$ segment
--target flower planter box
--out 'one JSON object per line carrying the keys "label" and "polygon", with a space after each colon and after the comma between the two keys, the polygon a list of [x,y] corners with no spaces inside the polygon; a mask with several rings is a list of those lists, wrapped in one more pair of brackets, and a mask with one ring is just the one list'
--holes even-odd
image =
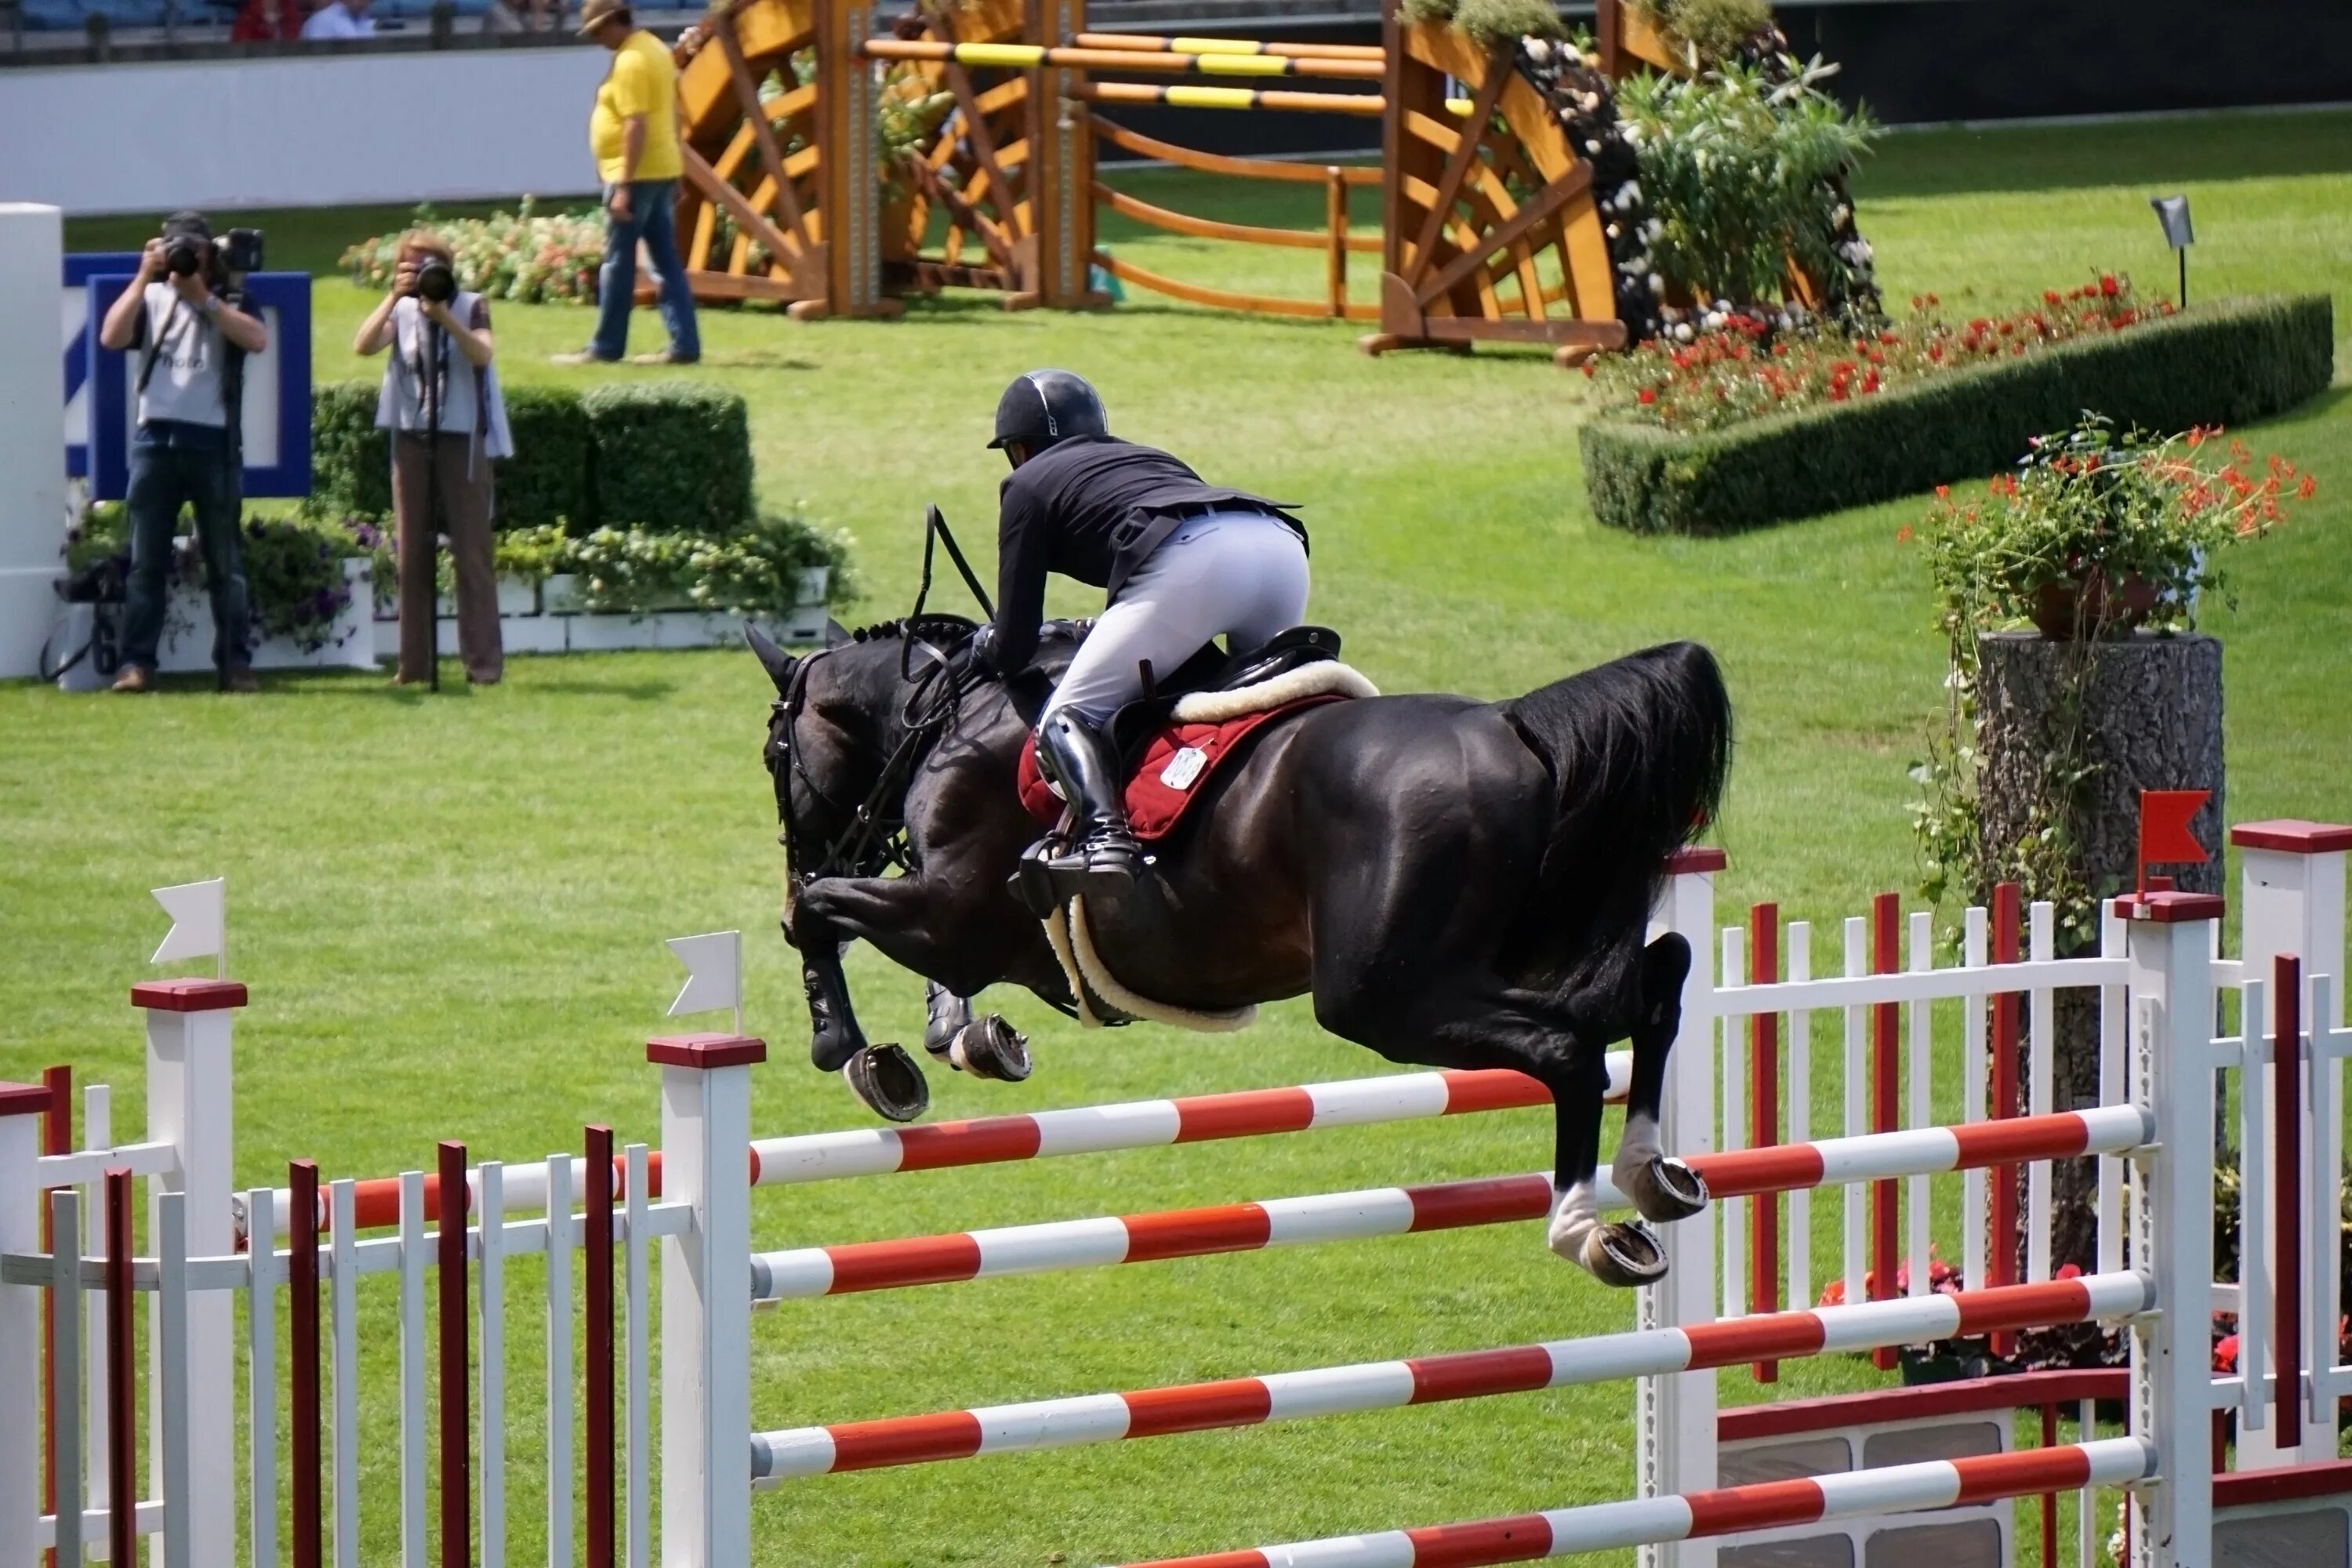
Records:
{"label": "flower planter box", "polygon": [[[376,668],[379,650],[368,619],[373,594],[371,561],[352,556],[342,563],[350,600],[334,621],[324,646],[306,652],[288,638],[264,637],[253,650],[252,666],[257,669],[299,668]],[[163,674],[210,673],[213,669],[214,625],[206,592],[174,583],[168,591],[165,630],[158,649],[158,668]],[[58,646],[64,650],[81,648],[90,643],[99,610],[105,609],[116,628],[121,625],[121,605],[68,605]],[[93,690],[110,684],[115,672],[85,657],[57,679],[61,690]]]}
{"label": "flower planter box", "polygon": [[[573,574],[554,574],[537,586],[512,578],[499,580],[500,636],[503,650],[509,654],[584,652],[726,646],[740,641],[740,621],[683,603],[637,616],[587,612],[581,608]],[[783,622],[764,627],[782,643],[811,642],[823,636],[829,569],[819,566],[802,573],[801,602]],[[373,647],[379,659],[397,659],[398,610],[396,595],[374,611]],[[436,642],[441,655],[454,657],[457,651],[454,605],[445,598],[438,605]]]}

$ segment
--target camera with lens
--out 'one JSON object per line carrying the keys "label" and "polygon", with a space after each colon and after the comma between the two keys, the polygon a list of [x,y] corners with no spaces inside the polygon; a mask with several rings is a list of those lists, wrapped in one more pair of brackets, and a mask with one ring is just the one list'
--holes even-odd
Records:
{"label": "camera with lens", "polygon": [[445,305],[454,300],[458,290],[454,272],[449,263],[439,257],[427,255],[418,262],[415,269],[414,289],[416,295],[425,301]]}
{"label": "camera with lens", "polygon": [[164,254],[167,269],[173,276],[186,277],[206,269],[208,262],[217,259],[221,270],[239,276],[261,270],[264,265],[264,246],[262,231],[252,228],[236,228],[210,242],[196,235],[183,233],[170,236],[165,239]]}
{"label": "camera with lens", "polygon": [[246,274],[261,271],[265,267],[263,232],[257,228],[231,228],[217,244],[225,268],[231,274]]}

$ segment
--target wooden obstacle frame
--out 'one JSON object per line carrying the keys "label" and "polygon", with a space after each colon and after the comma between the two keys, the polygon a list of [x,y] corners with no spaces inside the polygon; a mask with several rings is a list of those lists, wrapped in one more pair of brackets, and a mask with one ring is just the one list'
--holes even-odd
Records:
{"label": "wooden obstacle frame", "polygon": [[[1388,19],[1381,47],[1244,40],[1141,38],[1088,32],[1085,0],[994,0],[917,15],[890,37],[867,37],[869,13],[852,0],[733,0],[681,41],[680,96],[688,147],[679,225],[692,287],[705,302],[777,300],[799,317],[893,314],[904,295],[960,287],[996,291],[1009,307],[1097,308],[1108,303],[1096,275],[1211,308],[1286,317],[1356,320],[1378,325],[1370,352],[1502,342],[1549,345],[1568,359],[1623,342],[1590,171],[1505,50],[1486,56],[1449,29]],[[1124,104],[1376,115],[1383,123],[1381,168],[1211,154],[1129,129],[1114,114]],[[1165,276],[1100,248],[1096,226],[1103,210],[1173,234],[1325,254],[1325,289],[1314,300],[1231,290]],[[1321,227],[1283,229],[1183,214],[1148,202],[1102,177],[1101,144],[1205,174],[1322,187]],[[892,170],[877,165],[877,124],[894,113],[939,114],[941,126]],[[1384,235],[1349,232],[1349,192],[1381,187]],[[1350,257],[1380,256],[1378,302],[1349,299]]]}

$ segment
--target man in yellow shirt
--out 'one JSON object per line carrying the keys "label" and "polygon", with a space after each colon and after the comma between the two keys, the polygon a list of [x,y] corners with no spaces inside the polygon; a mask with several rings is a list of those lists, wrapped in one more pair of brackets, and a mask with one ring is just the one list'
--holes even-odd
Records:
{"label": "man in yellow shirt", "polygon": [[634,363],[691,364],[700,357],[695,305],[677,248],[675,224],[676,188],[683,169],[677,103],[677,72],[667,47],[650,33],[635,27],[627,0],[587,0],[579,31],[614,52],[614,62],[596,96],[589,129],[607,214],[607,239],[599,281],[600,320],[591,345],[583,351],[555,356],[557,363],[578,364],[617,361],[625,355],[635,286],[636,249],[642,241],[659,277],[659,304],[671,342],[666,350],[637,356]]}

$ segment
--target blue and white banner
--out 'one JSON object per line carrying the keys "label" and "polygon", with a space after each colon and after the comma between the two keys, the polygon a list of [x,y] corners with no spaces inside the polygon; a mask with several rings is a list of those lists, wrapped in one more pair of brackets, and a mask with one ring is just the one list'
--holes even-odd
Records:
{"label": "blue and white banner", "polygon": [[86,342],[99,319],[90,313],[90,296],[86,286],[89,279],[104,274],[135,274],[141,259],[139,252],[71,254],[63,257],[61,313],[68,475],[84,479],[89,474],[87,386],[90,352]]}

